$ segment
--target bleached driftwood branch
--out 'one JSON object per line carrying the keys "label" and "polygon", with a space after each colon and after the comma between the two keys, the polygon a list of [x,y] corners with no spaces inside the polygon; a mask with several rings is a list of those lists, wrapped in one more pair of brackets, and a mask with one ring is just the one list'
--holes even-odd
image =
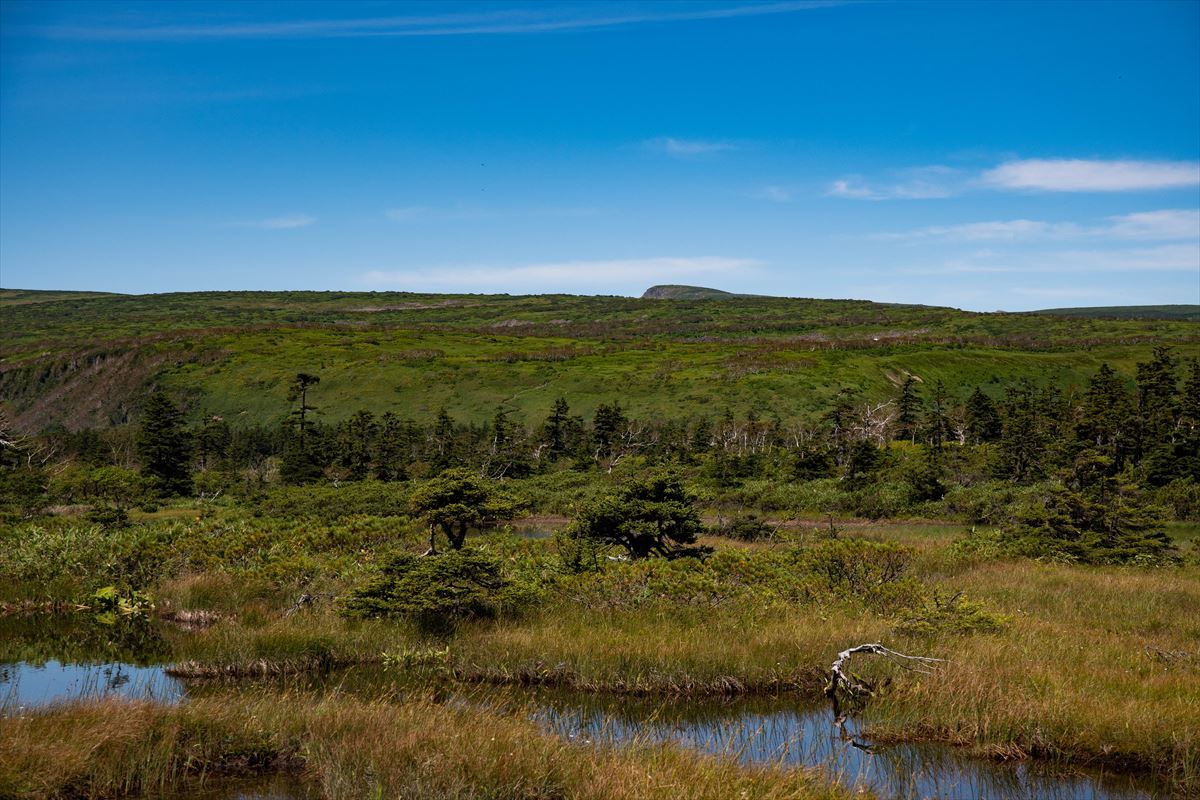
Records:
{"label": "bleached driftwood branch", "polygon": [[[831,667],[831,676],[825,690],[827,696],[836,699],[839,689],[851,698],[856,698],[871,694],[872,689],[848,672],[850,657],[855,654],[880,655],[895,661],[907,669],[929,674],[932,664],[945,661],[943,659],[921,656],[911,656],[894,651],[877,643],[869,643],[849,648],[840,652]],[[905,664],[901,660],[913,663]]]}

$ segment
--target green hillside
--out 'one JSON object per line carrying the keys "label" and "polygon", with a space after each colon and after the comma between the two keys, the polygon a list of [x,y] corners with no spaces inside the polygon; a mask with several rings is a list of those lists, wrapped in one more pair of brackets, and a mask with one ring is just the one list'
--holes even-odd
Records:
{"label": "green hillside", "polygon": [[0,396],[21,428],[120,424],[129,420],[148,385],[165,385],[195,417],[212,412],[239,421],[270,421],[285,412],[286,381],[298,371],[317,373],[322,380],[315,399],[326,421],[335,421],[360,408],[429,419],[443,406],[459,419],[482,421],[502,405],[533,418],[542,416],[556,397],[567,396],[575,412],[588,414],[601,402],[619,401],[635,414],[676,415],[750,410],[792,419],[824,405],[844,385],[883,397],[909,372],[926,381],[943,379],[953,388],[979,385],[994,390],[1019,376],[1080,386],[1105,360],[1128,375],[1156,343],[1174,344],[1183,356],[1200,355],[1200,326],[1186,320],[1065,318],[1019,314],[980,314],[945,308],[854,301],[735,296],[705,300],[539,295],[533,296],[318,292],[220,292],[130,296],[80,293],[25,293],[6,291],[0,310]]}
{"label": "green hillside", "polygon": [[68,300],[88,299],[119,296],[111,293],[76,291],[35,290],[5,289],[0,288],[0,308],[5,308],[9,306]]}
{"label": "green hillside", "polygon": [[1109,319],[1170,319],[1200,322],[1200,305],[1180,304],[1178,305],[1086,307],[1047,309],[1029,313],[1044,315]]}

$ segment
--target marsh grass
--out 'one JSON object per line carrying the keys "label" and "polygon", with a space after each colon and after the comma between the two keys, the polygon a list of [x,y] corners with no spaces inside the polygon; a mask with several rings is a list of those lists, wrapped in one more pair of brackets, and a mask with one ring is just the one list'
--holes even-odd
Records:
{"label": "marsh grass", "polygon": [[[991,757],[1045,757],[1066,762],[1155,771],[1186,791],[1196,791],[1200,772],[1200,730],[1194,722],[1200,696],[1200,565],[1163,569],[1107,568],[956,556],[947,545],[962,527],[925,522],[842,524],[841,538],[896,542],[907,547],[905,582],[921,605],[876,601],[898,598],[853,588],[864,576],[837,570],[839,561],[788,553],[789,547],[817,551],[826,539],[804,529],[787,541],[735,544],[714,537],[718,552],[707,569],[690,570],[685,563],[616,565],[597,576],[568,576],[556,571],[553,540],[525,540],[503,533],[483,535],[474,544],[501,558],[516,579],[543,587],[540,604],[517,616],[458,624],[434,637],[406,621],[357,621],[339,615],[337,599],[371,573],[381,545],[395,532],[392,523],[353,519],[333,526],[293,521],[283,524],[217,519],[174,529],[188,568],[153,585],[161,610],[219,610],[221,619],[201,631],[167,633],[177,675],[230,679],[323,670],[383,660],[386,654],[442,652],[435,667],[441,676],[494,684],[555,685],[577,690],[652,695],[728,695],[793,691],[805,697],[819,697],[835,653],[854,644],[877,641],[904,652],[949,659],[932,675],[918,676],[881,663],[855,666],[881,687],[864,710],[872,734],[881,739],[929,739],[949,742]],[[1004,625],[963,626],[926,613],[929,597],[952,597],[959,591]],[[73,538],[52,532],[20,551],[18,563],[35,574],[38,552],[66,558]],[[101,543],[102,552],[144,552],[127,543],[162,540],[140,534],[119,534]],[[317,591],[319,603],[289,616],[284,614],[300,589]],[[908,607],[931,624],[898,627]],[[431,669],[400,658],[401,669]],[[165,564],[180,563],[178,554],[167,552]]]}
{"label": "marsh grass", "polygon": [[484,708],[439,704],[426,699],[366,701],[346,696],[309,696],[247,693],[198,698],[179,706],[109,701],[60,707],[28,716],[0,718],[0,795],[34,799],[69,796],[100,798],[129,796],[194,785],[208,777],[289,769],[300,772],[332,800],[386,797],[454,798],[631,798],[738,798],[832,800],[850,795],[812,771],[740,766],[730,760],[715,760],[668,745],[637,744],[619,749],[601,743],[573,744],[541,731],[529,718]]}
{"label": "marsh grass", "polygon": [[177,660],[167,671],[174,676],[189,678],[235,678],[306,672],[320,672],[351,665],[381,661],[387,651],[403,648],[417,637],[411,629],[401,624],[346,620],[330,612],[316,612],[275,617],[254,626],[225,620],[180,639],[175,650]]}
{"label": "marsh grass", "polygon": [[981,564],[956,578],[972,594],[1015,619],[1004,634],[966,637],[936,643],[930,653],[950,659],[934,678],[900,680],[868,707],[872,736],[901,738],[928,737],[974,747],[982,753],[1005,757],[1034,755],[1119,769],[1152,770],[1193,791],[1200,785],[1200,727],[1195,724],[1200,702],[1200,656],[1200,626],[1200,572],[1196,568],[1171,570],[1094,569],[1020,561]]}

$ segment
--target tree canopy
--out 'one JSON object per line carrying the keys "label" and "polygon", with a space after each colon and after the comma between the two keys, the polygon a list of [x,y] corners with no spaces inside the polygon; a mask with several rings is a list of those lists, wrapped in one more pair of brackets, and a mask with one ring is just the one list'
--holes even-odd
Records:
{"label": "tree canopy", "polygon": [[521,504],[474,473],[464,468],[452,468],[423,483],[414,491],[410,502],[412,511],[429,526],[430,552],[436,552],[436,532],[442,532],[453,550],[461,549],[470,530],[484,527],[498,520],[508,518],[519,512]]}
{"label": "tree canopy", "polygon": [[700,548],[690,547],[703,528],[692,496],[686,492],[678,475],[670,471],[658,470],[647,475],[626,481],[613,492],[584,507],[572,525],[571,535],[624,548],[631,558],[644,558],[654,555],[669,557],[703,552]]}

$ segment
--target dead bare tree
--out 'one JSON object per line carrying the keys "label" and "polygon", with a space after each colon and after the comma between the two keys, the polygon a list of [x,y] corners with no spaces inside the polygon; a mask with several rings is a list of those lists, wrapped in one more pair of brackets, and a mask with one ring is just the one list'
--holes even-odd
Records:
{"label": "dead bare tree", "polygon": [[884,446],[890,437],[891,428],[897,416],[897,412],[888,409],[894,404],[890,401],[873,405],[869,404],[864,405],[861,414],[861,418],[857,427],[858,438],[869,440],[878,446]]}

